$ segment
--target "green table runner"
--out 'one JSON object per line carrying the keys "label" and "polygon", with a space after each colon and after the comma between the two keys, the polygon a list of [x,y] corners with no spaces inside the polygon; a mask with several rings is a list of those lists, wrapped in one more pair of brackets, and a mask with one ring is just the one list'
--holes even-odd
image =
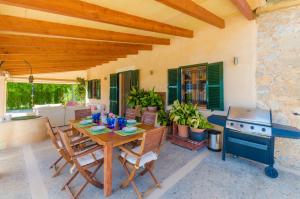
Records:
{"label": "green table runner", "polygon": [[92,131],[91,128],[86,128],[86,129],[90,134],[94,135],[98,135],[108,133],[112,131],[111,129],[106,128],[102,130],[98,131]]}
{"label": "green table runner", "polygon": [[122,136],[126,136],[133,135],[144,132],[145,130],[141,128],[137,128],[137,130],[133,132],[127,133],[123,132],[122,130],[114,131],[115,133]]}

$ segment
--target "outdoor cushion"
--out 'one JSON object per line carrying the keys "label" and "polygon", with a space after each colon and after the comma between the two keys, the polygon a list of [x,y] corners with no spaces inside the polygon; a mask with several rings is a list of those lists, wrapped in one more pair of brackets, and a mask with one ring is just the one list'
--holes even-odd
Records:
{"label": "outdoor cushion", "polygon": [[[141,159],[140,160],[139,167],[143,167],[145,164],[154,160],[157,160],[158,156],[157,154],[151,151],[143,155]],[[129,154],[126,156],[126,160],[132,164],[135,164],[137,160],[137,158],[136,157]],[[140,146],[136,147],[131,150],[136,153],[139,153],[141,149],[140,150]],[[124,152],[122,152],[121,155],[121,157],[125,158],[126,153]]]}
{"label": "outdoor cushion", "polygon": [[[96,161],[95,160],[93,156],[92,157],[92,153],[91,153],[89,154],[88,154],[84,156],[77,158],[78,161],[81,166],[84,166],[92,163]],[[103,159],[104,155],[103,157],[103,153],[102,150],[96,150],[98,151],[94,151],[93,153],[95,156],[97,160],[99,160]]]}

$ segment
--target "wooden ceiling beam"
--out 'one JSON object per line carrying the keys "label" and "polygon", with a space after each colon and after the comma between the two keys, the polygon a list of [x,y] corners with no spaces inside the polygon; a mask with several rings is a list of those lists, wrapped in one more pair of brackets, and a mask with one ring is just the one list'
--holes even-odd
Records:
{"label": "wooden ceiling beam", "polygon": [[71,54],[4,54],[6,55],[0,54],[0,60],[3,61],[21,61],[25,60],[30,61],[37,61],[37,62],[45,60],[50,60],[48,61],[55,60],[97,60],[102,59],[121,58],[125,58],[126,56],[125,54],[121,55],[121,54],[116,56],[114,55],[91,55]]}
{"label": "wooden ceiling beam", "polygon": [[93,41],[80,40],[72,39],[52,38],[32,36],[17,35],[5,34],[1,34],[0,32],[0,44],[1,46],[5,45],[22,46],[31,46],[48,47],[52,47],[75,48],[84,48],[101,49],[105,48],[108,49],[112,49],[116,48],[125,49],[148,50],[152,50],[152,46],[150,45],[138,44],[131,44],[111,42]]}
{"label": "wooden ceiling beam", "polygon": [[[57,69],[51,68],[53,69],[34,69],[32,70],[32,74],[47,73],[52,73],[65,72],[76,71],[87,70],[85,69]],[[30,71],[22,70],[10,70],[12,71],[7,71],[12,75],[29,75],[30,73]]]}
{"label": "wooden ceiling beam", "polygon": [[30,63],[30,65],[29,65],[25,63],[12,64],[8,63],[3,65],[1,68],[7,69],[20,68],[28,68],[33,67],[31,68],[40,67],[62,67],[67,66],[78,67],[76,66],[80,67],[85,66],[83,67],[90,66],[95,66],[99,64],[103,64],[101,63],[106,62],[108,61],[100,61],[96,62],[74,62],[56,63],[39,63],[41,64],[35,63]]}
{"label": "wooden ceiling beam", "polygon": [[[35,61],[31,61],[25,60],[33,66],[45,65],[49,65],[54,64],[52,65],[57,65],[74,64],[72,63],[76,64],[83,63],[81,64],[90,63],[96,64],[99,63],[106,61],[115,61],[118,59],[114,58],[110,58],[112,59],[108,59],[90,60],[47,60]],[[2,67],[11,66],[16,66],[29,65],[24,62],[26,61],[6,61],[3,65],[2,63]]]}
{"label": "wooden ceiling beam", "polygon": [[144,30],[154,32],[162,33],[179,36],[186,37],[193,37],[193,31],[163,23],[148,19],[136,16],[122,12],[110,9],[78,0],[61,0],[57,1],[41,0],[0,0],[0,3],[22,7],[32,9],[49,12],[62,15],[84,19],[127,27]]}
{"label": "wooden ceiling beam", "polygon": [[31,47],[17,46],[19,47],[13,46],[0,46],[0,54],[51,54],[61,54],[66,54],[70,53],[71,54],[92,55],[99,55],[103,54],[108,55],[106,54],[112,55],[123,54],[137,54],[139,50],[131,49],[102,49],[98,50],[94,49],[80,49],[64,48],[36,47]]}
{"label": "wooden ceiling beam", "polygon": [[185,1],[179,0],[155,0],[170,7],[186,14],[193,17],[210,24],[217,27],[222,28],[222,29],[225,28],[225,23],[224,19],[221,18],[216,15],[215,14],[200,6],[196,3],[191,0],[183,0]]}
{"label": "wooden ceiling beam", "polygon": [[239,10],[248,20],[252,20],[255,19],[255,16],[250,6],[247,1],[248,0],[231,0],[232,2]]}
{"label": "wooden ceiling beam", "polygon": [[87,39],[101,40],[122,42],[135,43],[152,44],[169,45],[170,41],[169,39],[138,35],[134,34],[124,33],[117,32],[91,28],[76,26],[44,21],[17,17],[5,15],[0,15],[0,30],[5,31],[11,31],[25,33],[41,34],[45,35],[60,36],[76,38]]}

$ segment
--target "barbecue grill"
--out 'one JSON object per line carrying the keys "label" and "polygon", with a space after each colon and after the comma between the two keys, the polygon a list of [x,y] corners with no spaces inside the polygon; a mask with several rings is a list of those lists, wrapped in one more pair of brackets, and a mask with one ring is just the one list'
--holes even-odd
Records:
{"label": "barbecue grill", "polygon": [[272,123],[272,112],[269,110],[256,109],[252,108],[230,107],[227,116],[216,115],[212,115],[208,117],[209,122],[224,127],[223,143],[222,158],[225,162],[226,154],[227,153],[246,158],[268,165],[265,169],[265,174],[272,178],[276,178],[278,174],[277,170],[273,167],[274,163],[274,153],[275,137],[280,137],[296,139],[300,139],[300,133],[299,129],[293,127]]}

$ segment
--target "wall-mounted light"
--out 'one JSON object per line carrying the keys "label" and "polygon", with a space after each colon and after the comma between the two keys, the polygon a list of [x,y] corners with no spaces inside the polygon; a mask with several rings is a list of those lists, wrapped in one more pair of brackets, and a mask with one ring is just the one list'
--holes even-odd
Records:
{"label": "wall-mounted light", "polygon": [[104,80],[107,80],[107,77],[104,77]]}
{"label": "wall-mounted light", "polygon": [[234,57],[233,61],[234,63],[234,65],[238,65],[239,63],[239,58],[238,57]]}
{"label": "wall-mounted light", "polygon": [[153,73],[153,70],[150,70],[150,75],[153,75],[154,71]]}

